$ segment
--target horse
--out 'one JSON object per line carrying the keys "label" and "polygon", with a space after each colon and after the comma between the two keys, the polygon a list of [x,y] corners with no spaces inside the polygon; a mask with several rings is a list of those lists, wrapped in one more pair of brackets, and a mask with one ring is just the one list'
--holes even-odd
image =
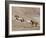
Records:
{"label": "horse", "polygon": [[19,17],[20,16],[15,15],[17,16],[15,16],[17,21],[24,22],[24,19]]}
{"label": "horse", "polygon": [[36,25],[35,26],[36,28],[38,24],[39,23],[32,20],[31,21],[32,26]]}

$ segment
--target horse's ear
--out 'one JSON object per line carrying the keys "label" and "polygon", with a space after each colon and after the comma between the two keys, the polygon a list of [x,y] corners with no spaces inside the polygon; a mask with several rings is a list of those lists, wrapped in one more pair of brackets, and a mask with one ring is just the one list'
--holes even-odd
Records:
{"label": "horse's ear", "polygon": [[31,21],[32,23],[32,20]]}

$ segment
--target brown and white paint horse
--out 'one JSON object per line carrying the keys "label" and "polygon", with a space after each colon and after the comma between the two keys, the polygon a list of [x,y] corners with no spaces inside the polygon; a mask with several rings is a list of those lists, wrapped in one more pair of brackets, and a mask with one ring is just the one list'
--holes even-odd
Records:
{"label": "brown and white paint horse", "polygon": [[17,16],[15,16],[17,21],[24,22],[24,19],[19,17],[20,16],[15,15]]}
{"label": "brown and white paint horse", "polygon": [[38,22],[31,20],[31,22],[32,26],[37,27],[38,23]]}

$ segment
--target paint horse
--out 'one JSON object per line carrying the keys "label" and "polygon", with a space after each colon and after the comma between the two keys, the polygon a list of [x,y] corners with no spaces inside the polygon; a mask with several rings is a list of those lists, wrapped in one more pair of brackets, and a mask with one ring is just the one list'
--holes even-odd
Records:
{"label": "paint horse", "polygon": [[32,20],[31,21],[32,26],[37,27],[38,24],[39,23]]}
{"label": "paint horse", "polygon": [[24,19],[19,17],[18,15],[15,15],[17,21],[24,22]]}

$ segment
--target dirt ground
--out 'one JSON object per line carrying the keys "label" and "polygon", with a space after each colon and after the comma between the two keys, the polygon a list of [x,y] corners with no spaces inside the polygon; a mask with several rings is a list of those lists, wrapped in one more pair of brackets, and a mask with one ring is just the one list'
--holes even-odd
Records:
{"label": "dirt ground", "polygon": [[[18,30],[16,31],[23,30],[39,30],[40,28],[40,8],[36,8],[26,7],[12,7],[12,30],[14,31]],[[37,22],[38,22],[38,23],[37,27],[32,27],[32,25],[26,22],[17,22],[15,18],[15,15],[21,16],[20,17],[25,19],[26,20],[31,20],[31,19]]]}

